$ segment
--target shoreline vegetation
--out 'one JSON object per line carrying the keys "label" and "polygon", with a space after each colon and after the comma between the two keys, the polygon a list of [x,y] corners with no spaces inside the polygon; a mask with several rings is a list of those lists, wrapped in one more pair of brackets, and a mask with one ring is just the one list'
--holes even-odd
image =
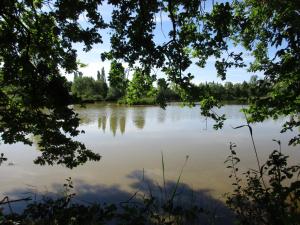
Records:
{"label": "shoreline vegetation", "polygon": [[[84,100],[75,101],[73,104],[74,105],[89,104],[95,104],[99,103],[108,104],[113,104],[129,106],[159,106],[159,103],[155,102],[155,99],[154,99],[148,98],[150,99],[141,99],[141,101],[136,102],[133,104],[128,104],[125,102],[121,100],[115,101],[95,100],[90,99]],[[248,101],[245,99],[241,99],[239,100],[227,100],[221,101],[221,104],[224,105],[244,105],[248,104]],[[175,100],[173,101],[168,101],[167,100],[166,105],[171,104],[182,104],[186,103],[183,101],[179,101]],[[199,102],[194,102],[195,107],[196,106],[202,104]]]}
{"label": "shoreline vegetation", "polygon": [[[86,77],[80,72],[75,73],[73,82],[69,82],[69,90],[73,97],[73,103],[77,104],[84,103],[109,102],[125,105],[164,105],[169,102],[187,102],[183,100],[186,93],[177,85],[162,78],[157,79],[149,75],[138,69],[134,70],[131,81],[125,76],[125,70],[121,63],[113,61],[109,72],[107,84],[104,68],[97,72],[97,77],[96,81],[93,77]],[[212,96],[214,99],[218,99],[221,103],[228,104],[246,104],[252,99],[264,97],[264,93],[260,93],[258,87],[264,85],[262,80],[259,80],[257,76],[253,75],[248,82],[237,83],[227,82],[223,84],[214,82],[207,82],[198,84],[192,84],[189,102],[197,102],[204,97]]]}

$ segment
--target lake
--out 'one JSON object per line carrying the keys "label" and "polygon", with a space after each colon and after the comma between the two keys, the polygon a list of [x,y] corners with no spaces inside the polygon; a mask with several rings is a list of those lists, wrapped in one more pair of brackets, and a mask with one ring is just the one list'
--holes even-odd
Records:
{"label": "lake", "polygon": [[[90,162],[72,170],[59,166],[39,166],[32,163],[33,159],[39,154],[36,144],[32,147],[21,144],[7,145],[0,145],[0,150],[10,159],[0,167],[0,198],[6,195],[15,198],[46,193],[60,192],[62,185],[67,177],[72,177],[79,201],[101,201],[116,202],[125,200],[137,190],[147,190],[151,185],[156,187],[163,184],[162,173],[162,154],[164,158],[165,178],[171,182],[176,182],[182,168],[183,172],[180,181],[186,189],[196,193],[202,193],[202,198],[210,198],[221,202],[224,200],[223,194],[232,190],[231,181],[228,177],[230,173],[224,162],[229,153],[229,143],[234,142],[237,146],[236,151],[241,160],[240,169],[257,168],[248,128],[232,129],[245,123],[244,115],[239,110],[243,107],[239,105],[226,105],[217,112],[227,114],[227,119],[222,130],[216,130],[212,128],[214,121],[201,116],[199,106],[191,108],[182,107],[178,104],[171,104],[164,110],[156,106],[121,106],[114,104],[98,104],[89,104],[84,108],[73,106],[81,119],[80,129],[85,130],[77,139],[85,143],[88,147],[101,155],[102,159],[98,162]],[[272,139],[282,140],[282,151],[290,156],[291,162],[299,162],[300,156],[299,147],[291,147],[287,145],[288,141],[295,133],[279,134],[284,117],[276,121],[268,120],[263,123],[253,125],[254,138],[262,162],[266,159],[272,150],[278,147]]]}

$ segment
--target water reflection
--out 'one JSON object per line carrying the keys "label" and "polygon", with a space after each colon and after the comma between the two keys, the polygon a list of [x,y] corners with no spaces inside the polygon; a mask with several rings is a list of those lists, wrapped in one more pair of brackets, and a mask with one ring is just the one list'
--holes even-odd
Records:
{"label": "water reflection", "polygon": [[[177,124],[185,123],[186,124],[191,121],[191,126],[196,126],[197,124],[198,130],[204,131],[211,130],[214,123],[211,119],[203,117],[200,112],[200,108],[197,106],[192,108],[186,107],[182,107],[178,104],[170,104],[164,111],[161,107],[143,106],[130,107],[113,104],[87,104],[85,108],[82,108],[78,106],[73,106],[79,115],[81,125],[85,130],[87,125],[91,125],[98,124],[98,129],[103,131],[104,134],[106,130],[115,137],[119,134],[124,135],[127,131],[127,129],[137,131],[152,128],[154,125],[163,127],[168,126],[174,126]],[[225,113],[227,118],[226,124],[227,123],[233,126],[237,126],[245,123],[244,115],[240,112],[241,106],[235,105],[237,106],[226,106],[216,111],[220,114]]]}
{"label": "water reflection", "polygon": [[126,122],[126,115],[124,114],[122,114],[119,120],[120,128],[121,135],[122,134],[126,133],[125,132]]}
{"label": "water reflection", "polygon": [[110,130],[113,134],[115,137],[117,129],[118,125],[117,115],[113,112],[110,116]]}
{"label": "water reflection", "polygon": [[162,109],[158,111],[157,119],[159,123],[164,123],[166,119],[166,110]]}
{"label": "water reflection", "polygon": [[100,108],[99,107],[98,116],[98,129],[100,129],[105,133],[107,125],[108,123],[109,125],[109,130],[115,137],[119,128],[120,133],[123,134],[125,133],[126,127],[126,120],[127,112],[126,108],[119,109],[114,107],[108,110],[104,110]]}
{"label": "water reflection", "polygon": [[145,125],[145,109],[143,108],[139,108],[134,111],[133,119],[134,125],[135,123],[136,128],[141,129],[143,129]]}
{"label": "water reflection", "polygon": [[107,119],[106,113],[102,115],[99,115],[98,122],[98,128],[103,130],[103,132],[105,132]]}
{"label": "water reflection", "polygon": [[[114,104],[87,104],[86,107],[73,106],[79,115],[81,125],[85,130],[87,125],[92,125],[97,124],[98,129],[103,131],[104,134],[107,131],[113,135],[113,137],[116,137],[118,133],[124,135],[127,129],[133,130],[134,129],[138,130],[142,130],[146,128],[146,126],[150,127],[154,124],[158,124],[165,125],[170,122],[172,124],[179,121],[189,119],[202,118],[199,112],[199,108],[182,108],[177,105],[172,105],[168,106],[166,110],[158,107],[144,106],[140,106],[132,107],[122,106]],[[149,120],[149,124],[145,124],[148,122],[145,120]]]}
{"label": "water reflection", "polygon": [[[75,180],[81,180],[86,184],[87,190],[103,193],[113,199],[111,195],[130,187],[134,189],[139,188],[132,183],[133,176],[142,176],[140,172],[131,172],[144,168],[155,180],[161,180],[161,152],[165,154],[166,178],[176,182],[184,157],[189,154],[190,159],[183,173],[182,182],[197,190],[210,190],[214,197],[219,198],[226,192],[232,191],[231,180],[228,179],[229,172],[225,168],[224,162],[229,152],[228,146],[230,141],[237,144],[237,153],[242,161],[240,171],[250,168],[256,168],[256,161],[253,151],[248,129],[231,129],[245,123],[244,115],[239,112],[242,106],[225,106],[218,111],[219,115],[225,113],[228,119],[222,130],[216,131],[212,128],[214,122],[201,116],[199,106],[192,108],[182,108],[177,105],[172,105],[163,110],[158,107],[149,106],[129,107],[112,104],[89,104],[86,108],[74,107],[76,111],[82,119],[80,129],[86,130],[85,134],[79,136],[78,139],[84,143],[91,149],[102,156],[101,162],[90,162],[72,170],[57,166],[50,167],[33,165],[32,161],[40,154],[36,146],[32,147],[19,144],[13,145],[0,145],[0,150],[9,160],[13,160],[14,166],[3,163],[0,168],[0,178],[1,182],[0,193],[7,193],[17,187],[21,188],[28,184],[48,187],[55,183],[63,184],[65,177],[71,177]],[[280,134],[281,126],[285,119],[281,119],[277,121],[268,120],[263,123],[253,124],[253,133],[259,154],[264,162],[270,152],[276,147],[272,139],[281,140],[283,153],[290,155],[291,165],[299,162],[300,154],[299,147],[287,146],[288,141],[298,133],[292,133]],[[85,190],[83,186],[79,186],[78,195],[81,189]],[[128,197],[125,192],[124,197]],[[37,137],[33,140],[38,141]]]}
{"label": "water reflection", "polygon": [[[98,125],[98,129],[103,131],[104,134],[108,129],[115,138],[118,132],[123,135],[126,131],[127,127],[131,128],[129,129],[135,128],[139,130],[143,130],[145,126],[146,122],[146,115],[147,107],[140,106],[138,107],[133,107],[119,106],[115,104],[91,104],[83,108],[76,106],[74,107],[80,118],[80,124],[83,126],[89,125],[93,125],[96,119]],[[166,116],[165,111],[157,107],[158,111],[157,119],[160,123],[164,123]]]}

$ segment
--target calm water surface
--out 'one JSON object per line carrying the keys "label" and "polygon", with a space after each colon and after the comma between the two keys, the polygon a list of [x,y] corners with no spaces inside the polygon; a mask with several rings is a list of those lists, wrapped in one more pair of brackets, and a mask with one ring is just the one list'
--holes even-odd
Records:
{"label": "calm water surface", "polygon": [[[0,145],[0,151],[8,157],[9,161],[0,167],[0,197],[7,195],[18,197],[34,193],[57,192],[67,177],[72,177],[77,193],[87,199],[108,201],[121,199],[126,197],[125,193],[132,193],[148,178],[155,184],[162,184],[162,178],[161,153],[164,155],[166,178],[171,181],[176,180],[187,157],[188,161],[183,171],[181,182],[191,189],[201,191],[218,199],[222,199],[223,194],[232,190],[228,177],[229,173],[224,162],[229,153],[229,142],[237,143],[237,152],[241,159],[241,168],[256,168],[256,162],[247,128],[233,129],[233,127],[245,124],[245,120],[243,114],[239,112],[242,106],[232,105],[223,107],[218,113],[226,113],[228,118],[223,129],[217,131],[212,128],[213,121],[205,119],[200,113],[199,107],[190,108],[172,104],[165,110],[155,106],[144,106],[132,107],[118,106],[114,104],[90,104],[85,108],[75,107],[81,118],[80,128],[85,130],[85,134],[80,135],[79,140],[84,142],[89,148],[102,155],[101,162],[91,162],[72,170],[67,169],[61,166],[39,166],[32,163],[33,159],[39,154],[37,146],[29,147],[21,144],[9,145]],[[280,134],[280,127],[285,119],[280,119],[276,121],[270,120],[253,126],[255,140],[261,158],[265,159],[271,151],[277,147],[273,139],[281,140],[283,147],[283,152],[291,155],[291,161],[299,162],[300,156],[300,147],[287,147],[288,140],[294,135],[292,133]]]}

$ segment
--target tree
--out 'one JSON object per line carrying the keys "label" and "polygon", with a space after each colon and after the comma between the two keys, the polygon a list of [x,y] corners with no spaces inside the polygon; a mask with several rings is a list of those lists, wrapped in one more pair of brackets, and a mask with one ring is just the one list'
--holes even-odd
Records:
{"label": "tree", "polygon": [[106,82],[105,82],[101,79],[102,80],[98,80],[95,82],[95,86],[97,90],[95,91],[95,95],[98,95],[102,98],[100,99],[96,99],[99,100],[105,100],[107,96],[108,92],[108,87]]}
{"label": "tree", "polygon": [[129,83],[129,85],[127,89],[126,98],[126,102],[129,104],[133,104],[143,98],[152,97],[154,93],[153,83],[154,79],[154,77],[150,75],[147,71],[144,71],[138,68],[134,72],[132,80]]}
{"label": "tree", "polygon": [[101,80],[99,80],[95,81],[94,78],[90,77],[77,77],[79,78],[75,79],[73,83],[71,88],[72,94],[85,100],[104,100],[106,97],[108,88],[106,83]]}
{"label": "tree", "polygon": [[162,107],[166,107],[166,104],[168,96],[167,96],[169,88],[168,90],[168,84],[164,78],[161,78],[157,80],[157,89],[158,89],[157,91],[156,102],[160,104]]}
{"label": "tree", "polygon": [[159,91],[162,90],[163,91],[167,89],[168,88],[168,84],[166,80],[163,78],[159,78],[157,81],[157,86]]}
{"label": "tree", "polygon": [[[232,45],[241,45],[254,57],[254,61],[250,63],[248,70],[254,72],[259,71],[264,74],[263,82],[259,82],[257,88],[264,98],[258,96],[252,99],[247,113],[250,121],[261,121],[269,117],[276,118],[280,115],[292,115],[293,119],[285,123],[282,131],[290,130],[300,126],[300,122],[296,115],[299,113],[300,103],[299,99],[300,79],[299,65],[300,61],[300,29],[299,16],[300,6],[298,1],[283,0],[266,1],[256,0],[235,0],[224,3],[215,3],[211,12],[205,12],[204,7],[205,1],[169,1],[112,1],[114,9],[110,26],[114,32],[111,38],[112,50],[108,53],[101,55],[105,58],[122,59],[131,66],[138,62],[145,68],[158,67],[167,75],[171,82],[178,84],[184,92],[181,96],[183,100],[187,101],[194,98],[189,98],[192,94],[193,87],[190,82],[193,77],[187,70],[195,60],[200,68],[205,66],[208,57],[216,58],[215,66],[220,77],[225,80],[227,68],[236,67],[245,67],[246,65],[243,61],[243,52],[232,50]],[[155,42],[155,17],[160,12],[166,13],[172,25],[165,42]],[[202,96],[199,100],[203,100],[201,104],[203,114],[215,118],[221,127],[224,116],[218,116],[211,111],[212,107],[220,105],[217,99],[208,100]],[[300,134],[291,140],[290,144],[300,144]]]}
{"label": "tree", "polygon": [[97,80],[100,80],[106,83],[106,81],[105,70],[103,66],[101,69],[101,74],[100,71],[97,71]]}
{"label": "tree", "polygon": [[[299,71],[300,41],[299,42],[300,27],[299,20],[294,18],[299,18],[300,4],[295,1],[254,1],[247,0],[234,5],[235,19],[240,21],[236,26],[236,31],[235,36],[238,42],[243,44],[244,47],[251,52],[255,59],[251,64],[249,70],[254,71],[262,71],[265,79],[256,86],[261,91],[266,92],[265,98],[257,98],[252,101],[250,107],[247,111],[251,116],[251,121],[261,121],[269,117],[277,118],[280,115],[291,115],[295,120],[285,122],[283,131],[300,126],[300,121],[296,118],[300,108],[299,95],[300,75]],[[291,140],[290,144],[295,144],[300,143],[300,136],[299,135]]]}
{"label": "tree", "polygon": [[101,75],[99,70],[98,72],[97,70],[97,80],[100,80]]}
{"label": "tree", "polygon": [[246,97],[248,100],[249,94],[249,90],[248,92],[249,86],[249,85],[245,80],[241,85],[242,96]]}
{"label": "tree", "polygon": [[[83,41],[86,51],[91,49],[93,43],[101,43],[101,35],[97,32],[107,26],[97,12],[97,5],[101,1],[53,1],[49,3],[45,1],[27,1],[5,0],[1,2],[0,13],[0,88],[0,133],[2,141],[9,144],[20,142],[31,145],[30,135],[37,135],[41,137],[39,143],[41,154],[34,162],[41,164],[63,164],[71,168],[90,160],[99,160],[100,156],[87,149],[83,144],[71,138],[81,133],[78,129],[79,119],[77,115],[68,105],[72,103],[72,98],[67,89],[67,80],[61,74],[61,70],[71,73],[77,72],[76,50],[72,48],[72,43]],[[93,28],[83,28],[78,21],[83,14],[89,19],[89,23]]]}
{"label": "tree", "polygon": [[103,100],[106,99],[108,91],[108,86],[106,82],[106,79],[104,67],[102,67],[101,72],[101,74],[98,70],[97,73],[97,80],[96,82],[99,87],[100,90],[98,91],[101,93],[99,93],[102,97]]}
{"label": "tree", "polygon": [[224,86],[227,94],[227,99],[232,100],[234,97],[233,89],[233,85],[232,82],[226,82]]}
{"label": "tree", "polygon": [[127,84],[127,80],[125,76],[125,72],[124,68],[121,63],[120,63],[115,60],[114,59],[111,63],[111,67],[109,73],[108,79],[110,88],[109,90],[109,94],[108,98],[112,100],[115,100],[120,98],[124,96],[126,91]]}
{"label": "tree", "polygon": [[105,71],[104,67],[102,67],[101,72],[100,79],[104,82],[106,83],[106,78]]}
{"label": "tree", "polygon": [[90,77],[81,77],[83,78],[78,78],[75,80],[74,81],[72,85],[72,93],[80,97],[85,97],[93,95],[93,79]]}

